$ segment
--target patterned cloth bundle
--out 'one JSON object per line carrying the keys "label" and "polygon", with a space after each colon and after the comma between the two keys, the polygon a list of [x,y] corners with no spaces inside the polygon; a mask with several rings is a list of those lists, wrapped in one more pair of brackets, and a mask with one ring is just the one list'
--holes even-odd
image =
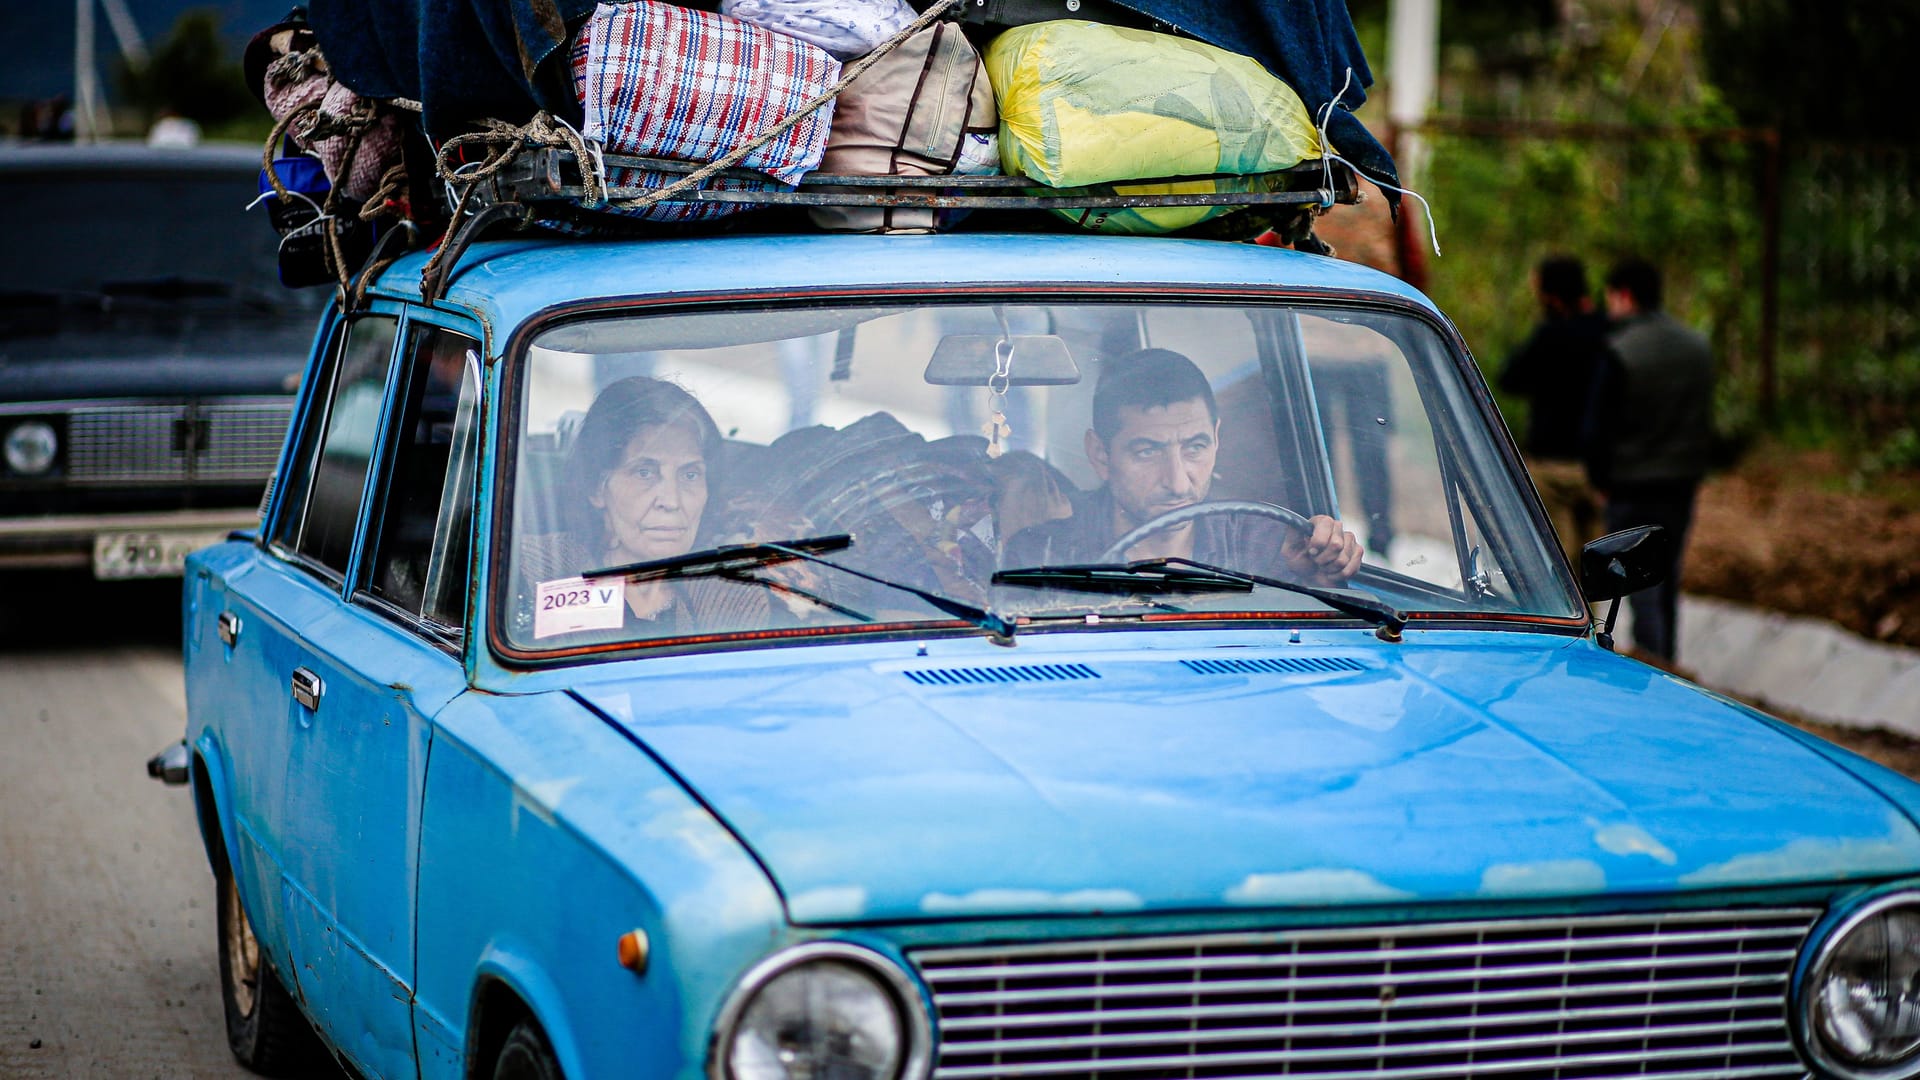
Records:
{"label": "patterned cloth bundle", "polygon": [[[584,135],[616,154],[662,157],[701,163],[717,158],[785,119],[838,82],[842,65],[827,52],[806,42],[728,17],[650,0],[601,5],[580,33],[572,55],[575,86],[585,111]],[[743,160],[741,167],[764,172],[788,188],[821,164],[835,107],[831,101]],[[664,201],[637,211],[614,210],[651,221],[678,222],[712,219],[753,207],[750,203]],[[679,178],[671,174],[617,167],[607,170],[609,187],[658,189]],[[755,180],[709,181],[713,189],[765,190],[778,185]]]}
{"label": "patterned cloth bundle", "polygon": [[914,10],[903,0],[721,0],[721,13],[818,45],[844,61],[864,56],[907,27],[916,16]]}

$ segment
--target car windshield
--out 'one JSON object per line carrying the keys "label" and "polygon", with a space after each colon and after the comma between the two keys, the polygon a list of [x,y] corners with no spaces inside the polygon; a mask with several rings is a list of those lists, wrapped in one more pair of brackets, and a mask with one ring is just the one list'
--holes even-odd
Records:
{"label": "car windshield", "polygon": [[759,640],[956,625],[955,610],[993,613],[961,621],[1024,632],[1106,625],[1211,625],[1249,620],[1575,621],[1582,612],[1564,564],[1521,493],[1445,340],[1426,322],[1387,310],[1302,304],[979,302],[782,307],[572,319],[535,335],[512,378],[517,414],[499,617],[508,649],[527,653],[744,637]]}

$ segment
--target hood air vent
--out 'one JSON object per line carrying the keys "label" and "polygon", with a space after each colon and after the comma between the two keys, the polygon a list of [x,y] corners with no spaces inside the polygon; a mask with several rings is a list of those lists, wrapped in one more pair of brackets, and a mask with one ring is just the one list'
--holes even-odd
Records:
{"label": "hood air vent", "polygon": [[902,672],[908,679],[920,685],[943,686],[1029,683],[1097,679],[1098,673],[1084,664],[1021,665],[916,670]]}
{"label": "hood air vent", "polygon": [[1289,657],[1285,658],[1250,658],[1183,660],[1181,664],[1192,672],[1211,675],[1228,674],[1320,674],[1357,672],[1365,670],[1363,665],[1350,659],[1318,657]]}

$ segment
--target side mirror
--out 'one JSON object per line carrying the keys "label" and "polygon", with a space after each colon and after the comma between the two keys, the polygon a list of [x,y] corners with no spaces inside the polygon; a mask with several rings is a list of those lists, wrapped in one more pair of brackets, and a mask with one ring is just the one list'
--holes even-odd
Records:
{"label": "side mirror", "polygon": [[1580,559],[1581,585],[1589,602],[1611,601],[1603,624],[1595,636],[1599,644],[1610,651],[1614,648],[1613,633],[1621,598],[1659,583],[1665,579],[1673,564],[1673,540],[1664,528],[1657,526],[1641,526],[1606,535],[1584,545]]}
{"label": "side mirror", "polygon": [[1658,584],[1667,577],[1673,562],[1673,544],[1670,535],[1661,526],[1641,526],[1603,536],[1585,545],[1581,553],[1580,566],[1581,586],[1589,602],[1616,600],[1627,595]]}
{"label": "side mirror", "polygon": [[1006,386],[1038,386],[1071,385],[1080,382],[1080,372],[1064,340],[1054,335],[1013,335],[1005,338],[993,335],[946,335],[938,344],[925,371],[924,381],[931,385],[987,387],[999,370],[999,351],[1003,345],[1009,348],[1006,369]]}

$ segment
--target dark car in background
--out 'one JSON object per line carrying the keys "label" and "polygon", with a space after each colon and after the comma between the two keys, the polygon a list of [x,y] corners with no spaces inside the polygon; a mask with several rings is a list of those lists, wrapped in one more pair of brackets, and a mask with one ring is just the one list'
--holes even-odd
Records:
{"label": "dark car in background", "polygon": [[157,149],[136,145],[0,147],[0,569],[85,568],[106,579],[178,575],[185,554],[255,522],[263,491],[278,456],[324,290],[291,291],[277,284],[275,233],[245,210],[258,191],[259,152],[238,146]]}

